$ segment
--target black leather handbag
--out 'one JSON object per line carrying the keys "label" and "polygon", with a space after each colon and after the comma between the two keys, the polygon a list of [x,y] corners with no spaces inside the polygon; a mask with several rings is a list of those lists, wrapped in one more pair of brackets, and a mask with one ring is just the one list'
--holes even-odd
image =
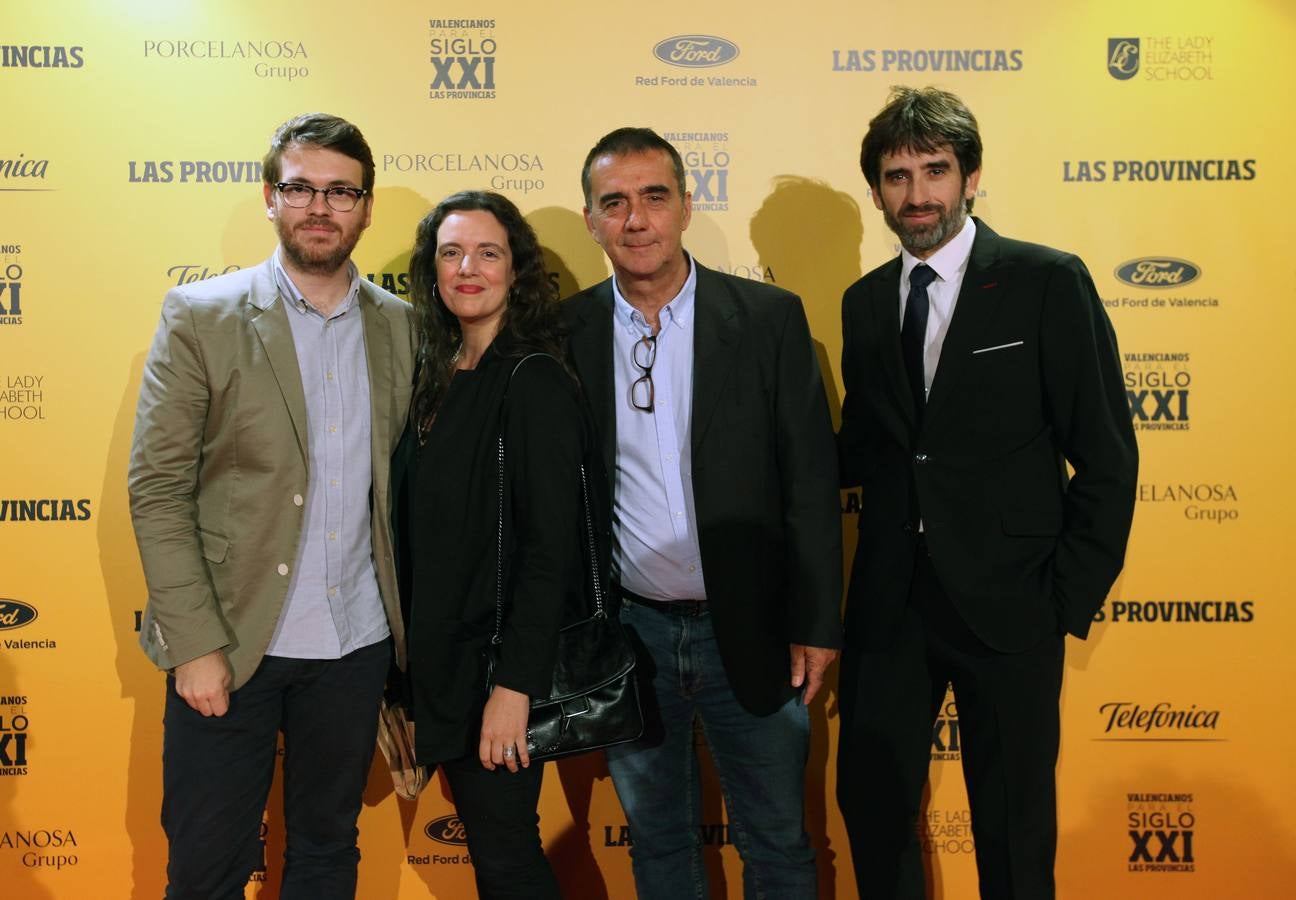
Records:
{"label": "black leather handbag", "polygon": [[[587,587],[591,609],[588,617],[562,627],[559,632],[555,667],[549,696],[531,698],[527,727],[527,751],[532,760],[552,759],[587,752],[639,738],[644,728],[637,686],[634,652],[618,618],[607,613],[606,592],[599,562],[586,467],[580,467],[584,534],[587,547]],[[486,650],[487,694],[494,687],[494,671],[502,636],[504,608],[504,444],[502,427],[497,439],[498,491],[496,609],[494,634]],[[531,354],[517,363],[509,379],[528,358],[545,354]]]}

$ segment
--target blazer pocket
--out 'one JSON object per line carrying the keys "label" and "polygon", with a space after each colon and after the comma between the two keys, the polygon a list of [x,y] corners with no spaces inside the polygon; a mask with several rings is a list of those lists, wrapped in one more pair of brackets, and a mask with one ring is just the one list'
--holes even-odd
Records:
{"label": "blazer pocket", "polygon": [[1008,510],[1001,514],[1003,531],[1008,536],[1056,536],[1062,531],[1062,517],[1060,512],[1037,510]]}
{"label": "blazer pocket", "polygon": [[202,548],[202,555],[208,562],[219,563],[224,561],[227,555],[229,543],[228,539],[211,532],[199,529],[199,535]]}

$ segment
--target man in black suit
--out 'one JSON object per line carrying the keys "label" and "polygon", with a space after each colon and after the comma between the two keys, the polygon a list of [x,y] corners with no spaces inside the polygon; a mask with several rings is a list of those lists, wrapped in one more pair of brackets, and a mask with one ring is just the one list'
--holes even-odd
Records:
{"label": "man in black suit", "polygon": [[809,747],[808,703],[817,691],[840,642],[840,518],[830,417],[805,315],[799,298],[779,288],[707,270],[685,253],[680,240],[692,214],[683,165],[677,150],[648,128],[621,128],[603,137],[587,156],[582,175],[586,224],[613,264],[614,277],[576,295],[565,304],[573,358],[600,430],[605,466],[612,479],[613,571],[623,598],[622,619],[643,641],[652,678],[646,707],[660,711],[660,721],[639,741],[610,750],[607,760],[633,836],[632,861],[640,900],[709,896],[701,853],[701,800],[694,746],[694,720],[699,719],[725,792],[730,837],[743,859],[746,897],[815,898],[815,856],[804,828],[804,771]]}
{"label": "man in black suit", "polygon": [[841,691],[838,797],[849,834],[861,897],[925,898],[917,820],[929,759],[933,723],[948,682],[955,692],[982,898],[1053,898],[1056,818],[1054,781],[1065,632],[1083,638],[1122,566],[1135,498],[1137,456],[1114,333],[1086,268],[1073,254],[1003,238],[970,214],[980,175],[981,143],[975,119],[960,99],[941,90],[897,88],[864,137],[860,162],[876,205],[904,247],[900,256],[864,276],[846,291],[843,302],[843,376],[846,389],[839,442],[843,485],[862,487],[859,538],[849,585]]}

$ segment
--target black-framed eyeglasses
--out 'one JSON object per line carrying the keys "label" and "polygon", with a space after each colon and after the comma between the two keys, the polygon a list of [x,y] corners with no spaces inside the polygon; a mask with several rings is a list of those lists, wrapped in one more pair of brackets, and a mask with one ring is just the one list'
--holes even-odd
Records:
{"label": "black-framed eyeglasses", "polygon": [[322,194],[328,206],[337,212],[348,212],[353,210],[361,199],[369,192],[365,189],[359,188],[336,186],[320,189],[305,184],[292,182],[279,182],[274,185],[287,205],[296,208],[305,208],[311,205],[317,193]]}
{"label": "black-framed eyeglasses", "polygon": [[631,386],[630,397],[632,405],[636,408],[649,413],[654,411],[655,394],[651,371],[655,362],[656,348],[656,335],[644,335],[632,347],[632,360],[636,366],[643,371],[643,375],[634,381]]}

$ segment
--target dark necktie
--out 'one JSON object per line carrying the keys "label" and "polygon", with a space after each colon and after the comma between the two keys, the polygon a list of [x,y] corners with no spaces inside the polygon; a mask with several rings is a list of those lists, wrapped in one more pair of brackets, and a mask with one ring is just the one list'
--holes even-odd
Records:
{"label": "dark necktie", "polygon": [[901,344],[905,366],[914,400],[915,409],[920,418],[925,406],[925,389],[923,352],[929,308],[928,287],[937,275],[928,265],[920,264],[910,273],[910,287],[905,306],[901,332]]}

